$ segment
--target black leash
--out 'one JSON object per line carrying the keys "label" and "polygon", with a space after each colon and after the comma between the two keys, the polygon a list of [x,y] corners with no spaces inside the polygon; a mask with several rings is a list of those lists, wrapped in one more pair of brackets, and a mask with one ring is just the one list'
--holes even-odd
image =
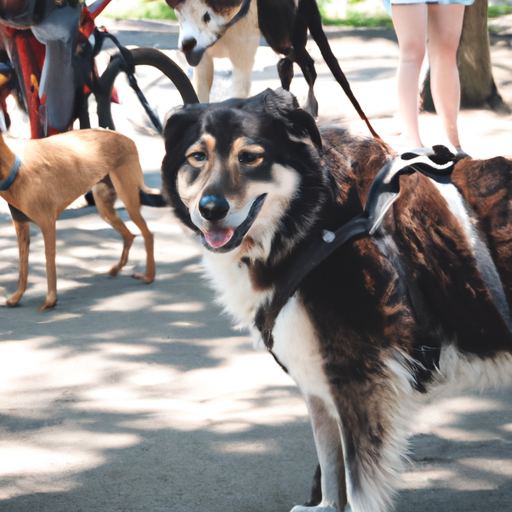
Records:
{"label": "black leash", "polygon": [[396,159],[388,161],[379,171],[375,177],[370,189],[363,213],[355,217],[334,232],[324,230],[321,236],[315,240],[296,258],[293,264],[289,267],[280,280],[284,284],[274,295],[270,303],[257,313],[256,326],[260,332],[267,348],[271,349],[273,345],[272,333],[277,317],[282,309],[293,295],[305,277],[324,260],[346,242],[357,237],[372,236],[381,224],[385,215],[400,193],[400,187],[399,180],[400,176],[419,172],[440,183],[449,183],[451,174],[456,163],[461,158],[454,155],[443,146],[435,146],[432,154],[419,156],[413,153],[407,153]]}
{"label": "black leash", "polygon": [[236,23],[241,19],[246,16],[249,11],[251,0],[244,0],[241,7],[235,16],[224,26],[225,30],[226,30],[230,27]]}

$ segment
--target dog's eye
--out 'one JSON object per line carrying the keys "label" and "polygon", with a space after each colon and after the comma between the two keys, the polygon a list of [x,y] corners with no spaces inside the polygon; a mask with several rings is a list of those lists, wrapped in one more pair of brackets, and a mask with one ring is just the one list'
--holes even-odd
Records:
{"label": "dog's eye", "polygon": [[263,155],[258,153],[245,152],[241,152],[238,157],[239,162],[245,165],[251,165],[253,166],[261,164],[263,160]]}
{"label": "dog's eye", "polygon": [[209,13],[207,12],[206,12],[203,17],[203,20],[205,24],[207,24],[211,21],[211,17]]}
{"label": "dog's eye", "polygon": [[194,166],[196,166],[200,165],[206,161],[207,159],[207,155],[203,152],[194,152],[187,156],[188,161]]}

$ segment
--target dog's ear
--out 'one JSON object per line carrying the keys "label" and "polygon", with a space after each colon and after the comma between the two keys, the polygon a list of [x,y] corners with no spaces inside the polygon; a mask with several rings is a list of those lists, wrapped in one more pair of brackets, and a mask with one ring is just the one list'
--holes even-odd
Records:
{"label": "dog's ear", "polygon": [[175,213],[182,222],[196,232],[197,228],[192,222],[187,209],[181,200],[177,188],[177,177],[179,169],[184,164],[186,149],[199,138],[201,129],[201,117],[203,113],[207,108],[207,104],[191,104],[174,111],[167,120],[164,129],[165,153],[161,169],[162,191],[167,201],[172,207]]}
{"label": "dog's ear", "polygon": [[168,5],[172,8],[175,9],[179,4],[184,2],[184,0],[165,0]]}
{"label": "dog's ear", "polygon": [[[164,136],[166,154],[174,154],[182,145],[187,144],[191,136],[195,136],[191,132],[199,133],[199,120],[206,107],[206,104],[190,104],[172,111],[165,123],[163,136]],[[196,130],[192,130],[195,126]],[[180,162],[178,166],[182,164]]]}
{"label": "dog's ear", "polygon": [[322,139],[316,123],[313,117],[299,106],[298,102],[294,95],[284,89],[280,88],[274,91],[267,89],[262,96],[262,103],[266,112],[271,115],[284,121],[288,132],[296,137],[303,138],[310,138],[320,152],[322,149]]}

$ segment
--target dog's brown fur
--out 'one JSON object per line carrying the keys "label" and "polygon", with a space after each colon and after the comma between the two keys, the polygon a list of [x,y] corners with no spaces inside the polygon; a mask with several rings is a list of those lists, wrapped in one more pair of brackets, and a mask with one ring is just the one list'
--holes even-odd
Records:
{"label": "dog's brown fur", "polygon": [[[57,302],[56,279],[56,220],[63,210],[91,188],[100,216],[123,236],[124,244],[120,260],[110,270],[109,274],[115,276],[127,262],[129,251],[135,237],[119,217],[114,207],[116,196],[111,187],[100,181],[108,174],[131,219],[140,230],[144,238],[147,257],[146,273],[136,273],[132,276],[140,279],[145,283],[151,283],[155,276],[153,237],[140,213],[140,189],[151,192],[144,184],[136,146],[132,140],[116,132],[105,130],[80,130],[57,135],[44,139],[27,141],[18,175],[11,186],[0,194],[9,204],[21,212],[40,227],[44,239],[48,290],[46,300],[40,310],[53,308]],[[28,220],[15,214],[13,220],[17,235],[19,248],[19,283],[17,291],[7,301],[8,306],[17,306],[27,287],[30,234]],[[0,135],[0,184],[7,178],[15,160],[15,155]]]}

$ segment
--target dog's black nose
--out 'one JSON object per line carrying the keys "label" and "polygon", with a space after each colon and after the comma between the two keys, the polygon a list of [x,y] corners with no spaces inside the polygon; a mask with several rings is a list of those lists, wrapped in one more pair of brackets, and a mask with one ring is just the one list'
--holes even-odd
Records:
{"label": "dog's black nose", "polygon": [[198,41],[194,38],[190,38],[182,41],[181,48],[181,50],[185,53],[191,52],[196,46]]}
{"label": "dog's black nose", "polygon": [[211,195],[201,197],[199,204],[199,210],[203,218],[209,221],[217,221],[221,220],[226,217],[229,210],[229,203],[225,198]]}

